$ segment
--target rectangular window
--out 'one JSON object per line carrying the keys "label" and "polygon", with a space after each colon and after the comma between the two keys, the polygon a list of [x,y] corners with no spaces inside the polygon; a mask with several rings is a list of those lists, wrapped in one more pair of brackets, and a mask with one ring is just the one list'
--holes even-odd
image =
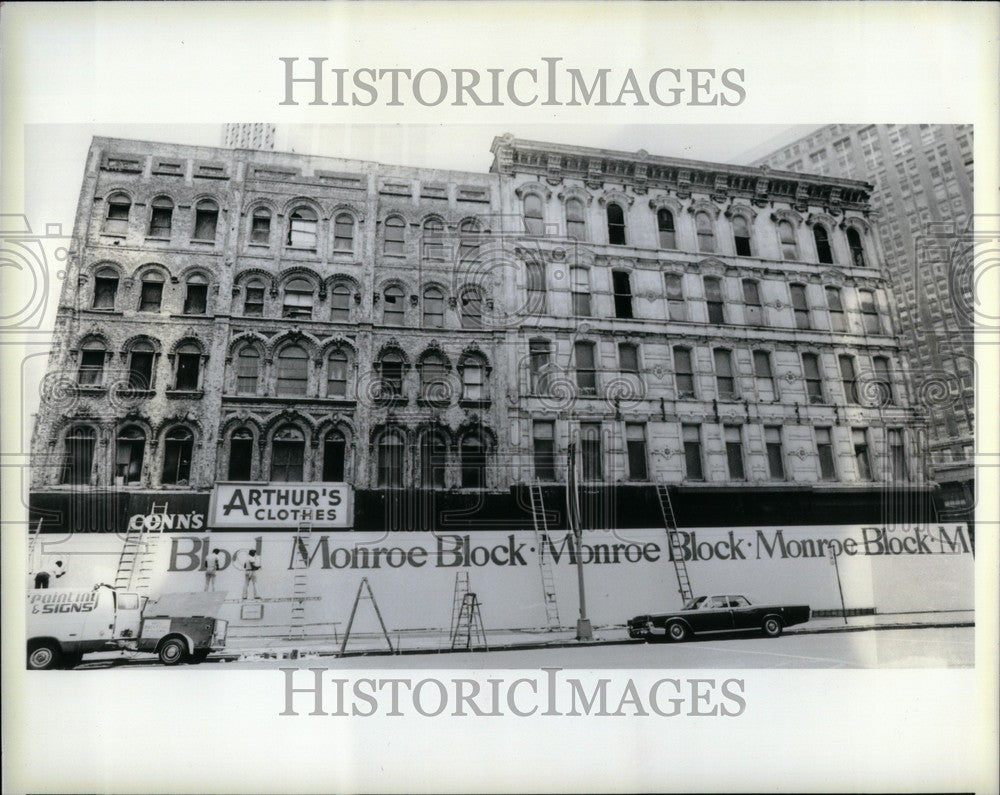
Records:
{"label": "rectangular window", "polygon": [[906,480],[908,476],[907,472],[905,448],[903,431],[900,429],[888,429],[887,433],[888,437],[889,458],[891,479],[895,481]]}
{"label": "rectangular window", "polygon": [[543,340],[532,340],[529,344],[530,390],[532,395],[548,395],[549,387],[550,342]]}
{"label": "rectangular window", "polygon": [[128,386],[131,388],[145,390],[150,389],[152,384],[152,371],[155,354],[153,352],[139,351],[133,351],[130,356],[129,363]]}
{"label": "rectangular window", "polygon": [[473,364],[466,364],[462,370],[462,398],[465,400],[483,400],[486,396],[484,388],[483,367]]}
{"label": "rectangular window", "polygon": [[765,444],[769,471],[769,475],[772,480],[785,480],[785,472],[783,462],[783,453],[781,435],[781,428],[777,426],[769,426],[765,428]]}
{"label": "rectangular window", "polygon": [[815,428],[817,452],[820,470],[820,478],[823,480],[836,480],[837,478],[833,452],[832,433],[830,428],[819,427]]}
{"label": "rectangular window", "polygon": [[692,364],[692,354],[691,349],[679,347],[673,348],[675,375],[675,384],[678,398],[695,398],[695,385]]}
{"label": "rectangular window", "polygon": [[717,349],[713,351],[718,398],[725,400],[731,400],[736,398],[736,386],[734,377],[731,351],[724,349]]}
{"label": "rectangular window", "polygon": [[538,480],[547,481],[552,481],[556,479],[555,468],[554,423],[550,421],[535,421],[533,425],[533,447],[535,476]]}
{"label": "rectangular window", "polygon": [[528,263],[526,267],[527,283],[527,313],[536,315],[546,313],[546,277],[544,264],[536,263]]}
{"label": "rectangular window", "polygon": [[879,334],[883,333],[882,326],[878,311],[874,293],[869,290],[859,290],[859,300],[865,332],[869,334]]}
{"label": "rectangular window", "polygon": [[215,239],[218,216],[218,210],[214,209],[204,209],[200,208],[196,210],[195,226],[193,239],[211,241]]}
{"label": "rectangular window", "polygon": [[760,296],[759,283],[753,280],[746,279],[742,282],[744,301],[745,323],[749,325],[759,326],[764,324],[763,309]]}
{"label": "rectangular window", "polygon": [[347,388],[347,375],[348,363],[346,357],[342,356],[331,356],[328,363],[327,397],[342,397],[346,396]]}
{"label": "rectangular window", "polygon": [[571,268],[573,315],[588,318],[591,314],[591,298],[590,275],[589,270],[585,268]]}
{"label": "rectangular window", "polygon": [[724,432],[729,480],[745,480],[745,472],[744,468],[741,429],[739,425],[724,425]]}
{"label": "rectangular window", "polygon": [[201,356],[197,353],[178,353],[177,358],[176,390],[194,390],[198,389],[199,383],[199,373]]}
{"label": "rectangular window", "polygon": [[646,437],[645,425],[640,423],[626,423],[626,441],[628,465],[628,476],[630,480],[648,480]]}
{"label": "rectangular window", "polygon": [[574,352],[576,368],[576,379],[581,395],[586,396],[596,395],[595,347],[593,343],[587,342],[577,342],[574,347]]}
{"label": "rectangular window", "polygon": [[141,291],[139,311],[159,312],[161,307],[163,288],[163,282],[143,281],[141,287]]}
{"label": "rectangular window", "polygon": [[858,387],[854,362],[853,357],[844,355],[840,355],[838,359],[841,376],[842,384],[847,402],[856,404],[859,403]]}
{"label": "rectangular window", "polygon": [[93,307],[96,309],[115,309],[115,299],[119,280],[116,278],[97,277],[95,281]]}
{"label": "rectangular window", "polygon": [[683,279],[681,275],[675,274],[665,274],[666,293],[668,308],[668,319],[674,321],[687,321],[688,317],[687,306],[683,290]]}
{"label": "rectangular window", "polygon": [[152,209],[149,233],[149,237],[162,238],[169,238],[171,235],[172,217],[173,207],[158,207],[154,205]]}
{"label": "rectangular window", "polygon": [[80,358],[80,364],[78,372],[78,383],[81,385],[101,385],[105,354],[105,350],[82,350]]}
{"label": "rectangular window", "polygon": [[264,287],[254,287],[248,286],[246,289],[246,294],[244,306],[244,315],[251,317],[262,317],[264,304]]}
{"label": "rectangular window", "polygon": [[721,282],[718,278],[710,277],[704,278],[704,284],[708,316],[708,322],[711,324],[725,324],[724,304],[723,300]]}
{"label": "rectangular window", "polygon": [[842,300],[841,289],[834,287],[827,287],[826,290],[828,309],[830,316],[831,330],[838,332],[847,332],[846,316],[844,310]]}
{"label": "rectangular window", "polygon": [[615,309],[615,317],[627,319],[633,317],[632,302],[632,295],[629,272],[624,271],[613,271],[612,273]]}
{"label": "rectangular window", "polygon": [[805,286],[798,284],[792,284],[790,288],[791,301],[794,313],[795,321],[795,327],[798,329],[811,329],[810,319]]}
{"label": "rectangular window", "polygon": [[249,394],[256,394],[259,374],[259,367],[260,359],[256,352],[253,348],[247,348],[237,357],[236,374],[236,385],[237,393],[242,395]]}
{"label": "rectangular window", "polygon": [[872,481],[872,471],[867,438],[867,430],[864,428],[853,428],[852,435],[857,472],[859,479],[867,481]]}
{"label": "rectangular window", "polygon": [[802,357],[803,372],[808,400],[812,404],[820,404],[824,402],[824,397],[819,362],[818,354],[804,353]]}
{"label": "rectangular window", "polygon": [[619,363],[619,368],[622,373],[639,373],[638,350],[638,346],[631,343],[619,343],[618,347]]}
{"label": "rectangular window", "polygon": [[878,400],[880,405],[891,405],[895,403],[890,370],[890,359],[880,356],[875,356],[872,360],[878,391]]}
{"label": "rectangular window", "polygon": [[758,397],[761,402],[772,402],[776,399],[778,392],[777,385],[774,379],[771,364],[770,352],[765,351],[753,351],[754,374]]}
{"label": "rectangular window", "polygon": [[690,480],[704,480],[702,462],[700,432],[700,425],[682,425],[682,432],[685,460],[685,477]]}
{"label": "rectangular window", "polygon": [[251,465],[253,458],[253,438],[248,434],[246,438],[242,436],[238,437],[234,436],[231,441],[227,478],[231,481],[249,481],[251,477]]}
{"label": "rectangular window", "polygon": [[188,283],[183,311],[184,314],[205,314],[207,303],[207,289],[208,285],[204,284]]}
{"label": "rectangular window", "polygon": [[271,220],[270,215],[255,213],[252,218],[251,229],[250,242],[256,244],[268,244],[270,237],[270,226]]}
{"label": "rectangular window", "polygon": [[603,481],[603,469],[601,435],[601,425],[597,423],[580,423],[580,441],[582,476],[583,481]]}

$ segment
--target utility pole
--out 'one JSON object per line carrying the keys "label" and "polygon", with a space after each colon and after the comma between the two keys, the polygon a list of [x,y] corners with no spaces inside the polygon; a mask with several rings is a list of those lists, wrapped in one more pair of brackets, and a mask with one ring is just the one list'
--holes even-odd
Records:
{"label": "utility pole", "polygon": [[577,641],[593,640],[591,621],[587,618],[584,575],[582,556],[582,532],[577,495],[576,468],[576,446],[574,442],[570,442],[567,455],[568,463],[567,492],[567,512],[571,530],[573,534],[576,554],[580,612],[580,616],[577,622]]}

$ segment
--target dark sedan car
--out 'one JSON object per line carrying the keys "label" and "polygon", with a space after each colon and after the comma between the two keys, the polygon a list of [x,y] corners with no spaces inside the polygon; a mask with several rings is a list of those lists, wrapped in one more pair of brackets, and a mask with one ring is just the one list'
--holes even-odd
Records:
{"label": "dark sedan car", "polygon": [[806,622],[810,619],[811,609],[808,605],[782,606],[764,606],[754,605],[743,595],[713,595],[693,598],[675,613],[636,616],[627,622],[629,637],[648,640],[665,638],[674,641],[682,641],[694,634],[751,631],[759,631],[769,637],[778,637],[785,627]]}

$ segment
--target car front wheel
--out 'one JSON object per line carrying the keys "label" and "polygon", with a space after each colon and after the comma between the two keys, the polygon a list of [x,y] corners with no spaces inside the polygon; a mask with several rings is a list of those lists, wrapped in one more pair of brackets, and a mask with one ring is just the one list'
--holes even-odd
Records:
{"label": "car front wheel", "polygon": [[177,638],[173,638],[164,642],[159,649],[158,655],[161,662],[165,665],[175,665],[180,663],[185,659],[187,652],[186,647],[183,641]]}
{"label": "car front wheel", "polygon": [[680,622],[676,621],[670,623],[667,628],[667,635],[672,642],[680,642],[686,640],[689,635],[689,631],[686,625]]}
{"label": "car front wheel", "polygon": [[783,626],[781,620],[773,616],[765,619],[762,628],[764,634],[768,637],[777,637],[782,634]]}

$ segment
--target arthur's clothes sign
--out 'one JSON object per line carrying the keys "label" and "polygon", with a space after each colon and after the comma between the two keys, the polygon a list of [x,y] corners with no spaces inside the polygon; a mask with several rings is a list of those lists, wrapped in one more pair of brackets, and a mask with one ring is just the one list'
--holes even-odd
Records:
{"label": "arthur's clothes sign", "polygon": [[352,494],[350,485],[342,483],[219,483],[213,491],[210,508],[210,525],[219,528],[297,528],[305,525],[314,528],[349,528],[352,523]]}

